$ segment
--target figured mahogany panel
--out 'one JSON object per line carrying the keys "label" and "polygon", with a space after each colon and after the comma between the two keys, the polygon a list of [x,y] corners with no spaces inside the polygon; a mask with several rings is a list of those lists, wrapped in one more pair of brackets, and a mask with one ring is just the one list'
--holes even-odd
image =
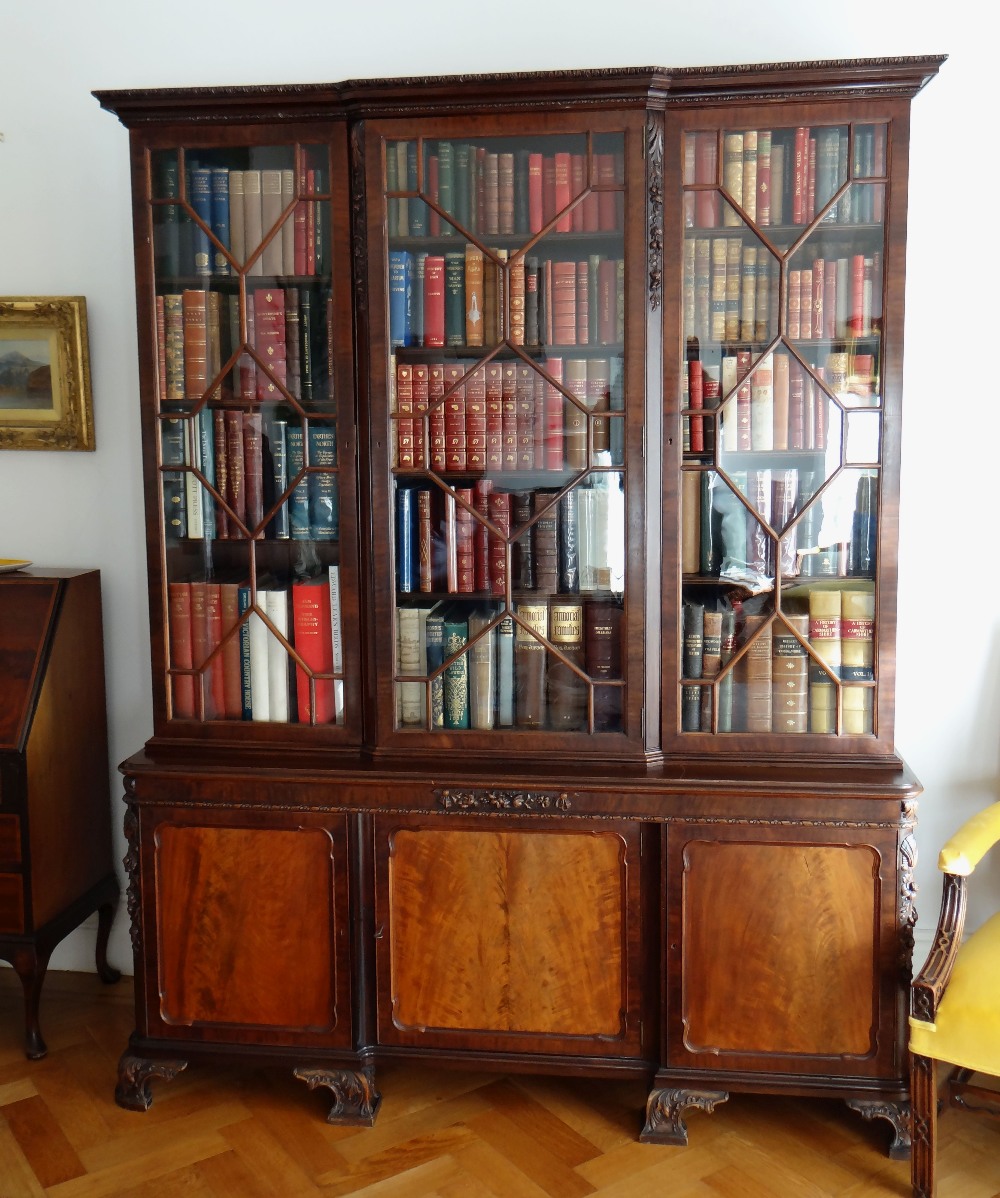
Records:
{"label": "figured mahogany panel", "polygon": [[873,1052],[877,994],[876,929],[880,900],[877,855],[869,845],[766,844],[690,841],[683,852],[683,1020],[685,1046],[690,1052],[863,1056]]}
{"label": "figured mahogany panel", "polygon": [[237,1024],[325,1031],[336,1023],[335,992],[334,845],[325,829],[280,830],[163,824],[156,833],[157,940],[161,1018],[171,1024]]}
{"label": "figured mahogany panel", "polygon": [[625,951],[623,940],[626,882],[623,840],[615,833],[435,829],[424,827],[394,833],[389,870],[389,889],[393,1020],[398,1027],[455,1029],[579,1036],[620,1036],[625,1002]]}

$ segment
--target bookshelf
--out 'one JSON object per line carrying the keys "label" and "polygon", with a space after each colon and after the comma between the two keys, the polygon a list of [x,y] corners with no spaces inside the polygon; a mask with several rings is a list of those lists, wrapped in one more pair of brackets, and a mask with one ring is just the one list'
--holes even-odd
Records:
{"label": "bookshelf", "polygon": [[644,1079],[649,1091],[642,1140],[686,1144],[685,1115],[742,1090],[838,1097],[891,1127],[891,1155],[909,1152],[904,1011],[912,945],[912,877],[918,782],[893,743],[893,655],[909,103],[943,63],[943,57],[662,70],[658,68],[356,81],[307,86],[95,92],[130,130],[155,709],[148,743],[124,763],[137,1025],[121,1059],[117,1101],[139,1111],[179,1069],[223,1062],[274,1063],[332,1096],[330,1120],[371,1124],[379,1109],[378,1065],[401,1053],[452,1065]]}

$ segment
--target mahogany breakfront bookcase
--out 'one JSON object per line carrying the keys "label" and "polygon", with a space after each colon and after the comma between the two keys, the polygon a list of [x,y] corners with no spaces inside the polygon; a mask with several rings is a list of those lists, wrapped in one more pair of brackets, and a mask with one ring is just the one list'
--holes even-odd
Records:
{"label": "mahogany breakfront bookcase", "polygon": [[152,1082],[196,1063],[278,1064],[333,1095],[330,1119],[369,1124],[378,1113],[378,1063],[417,1055],[454,1065],[648,1080],[644,1140],[685,1144],[687,1109],[710,1110],[733,1090],[831,1096],[892,1124],[892,1155],[909,1152],[905,1008],[911,967],[917,782],[894,749],[894,648],[909,104],[945,59],[935,56],[673,70],[653,68],[94,93],[130,130],[155,726],[146,747],[122,765],[137,1025],[120,1063],[118,1102],[145,1110]]}

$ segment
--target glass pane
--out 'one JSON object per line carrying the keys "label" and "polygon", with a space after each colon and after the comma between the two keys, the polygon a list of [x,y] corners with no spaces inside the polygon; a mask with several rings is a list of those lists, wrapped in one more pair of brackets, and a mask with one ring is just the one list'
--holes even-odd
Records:
{"label": "glass pane", "polygon": [[680,379],[684,464],[682,479],[682,626],[676,632],[682,665],[677,720],[682,731],[871,735],[874,731],[877,536],[882,430],[880,382],[887,128],[845,124],[768,130],[726,129],[686,133],[683,143],[684,218],[683,351]]}
{"label": "glass pane", "polygon": [[623,138],[577,136],[389,141],[384,156],[388,242],[389,415],[394,473],[395,693],[397,728],[585,732],[623,729],[622,613],[625,580]]}
{"label": "glass pane", "polygon": [[340,508],[328,206],[329,152],[324,146],[290,146],[172,149],[153,153],[151,174],[158,343],[157,408],[159,417],[173,718],[327,724],[344,722],[339,583]]}

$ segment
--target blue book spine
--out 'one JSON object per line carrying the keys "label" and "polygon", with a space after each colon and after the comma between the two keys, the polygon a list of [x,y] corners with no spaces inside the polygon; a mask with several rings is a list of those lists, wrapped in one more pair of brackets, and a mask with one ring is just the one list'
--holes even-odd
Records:
{"label": "blue book spine", "polygon": [[[308,481],[304,477],[294,488],[288,502],[290,538],[294,540],[312,540],[309,509]],[[304,469],[305,451],[303,430],[300,425],[289,426],[286,431],[286,440],[289,483]]]}
{"label": "blue book spine", "polygon": [[[215,464],[216,460],[215,451],[214,412],[206,407],[198,413],[198,432],[200,444],[200,466],[203,476],[214,488],[216,481]],[[203,517],[203,534],[205,540],[214,539],[216,535],[216,517],[214,496],[203,487],[202,503]]]}
{"label": "blue book spine", "polygon": [[229,250],[231,246],[230,231],[229,169],[224,167],[212,168],[211,177],[211,231],[219,245],[212,246],[213,256],[213,274],[217,276],[228,276],[230,272],[229,262],[222,250]]}
{"label": "blue book spine", "polygon": [[[251,686],[249,621],[245,621],[241,624],[239,632],[242,720],[252,720],[252,691]],[[250,606],[251,593],[249,586],[241,586],[238,591],[238,612],[241,617],[246,613]]]}
{"label": "blue book spine", "polygon": [[414,552],[416,535],[414,493],[411,488],[399,488],[396,493],[397,509],[397,585],[400,593],[413,593],[416,589],[416,556]]}
{"label": "blue book spine", "polygon": [[336,424],[310,423],[309,428],[309,463],[311,467],[322,467],[322,472],[309,474],[308,478],[310,527],[311,539],[319,541],[336,541],[339,537],[339,495],[338,476],[334,471],[337,461]]}
{"label": "blue book spine", "polygon": [[411,346],[412,296],[412,286],[413,266],[410,252],[403,250],[391,250],[389,256],[389,314],[390,348]]}
{"label": "blue book spine", "polygon": [[193,266],[195,276],[210,276],[212,272],[212,248],[209,234],[206,230],[211,227],[212,217],[212,191],[211,172],[209,168],[193,167],[190,172],[189,200],[194,213],[204,224],[206,228],[194,222],[192,230]]}

